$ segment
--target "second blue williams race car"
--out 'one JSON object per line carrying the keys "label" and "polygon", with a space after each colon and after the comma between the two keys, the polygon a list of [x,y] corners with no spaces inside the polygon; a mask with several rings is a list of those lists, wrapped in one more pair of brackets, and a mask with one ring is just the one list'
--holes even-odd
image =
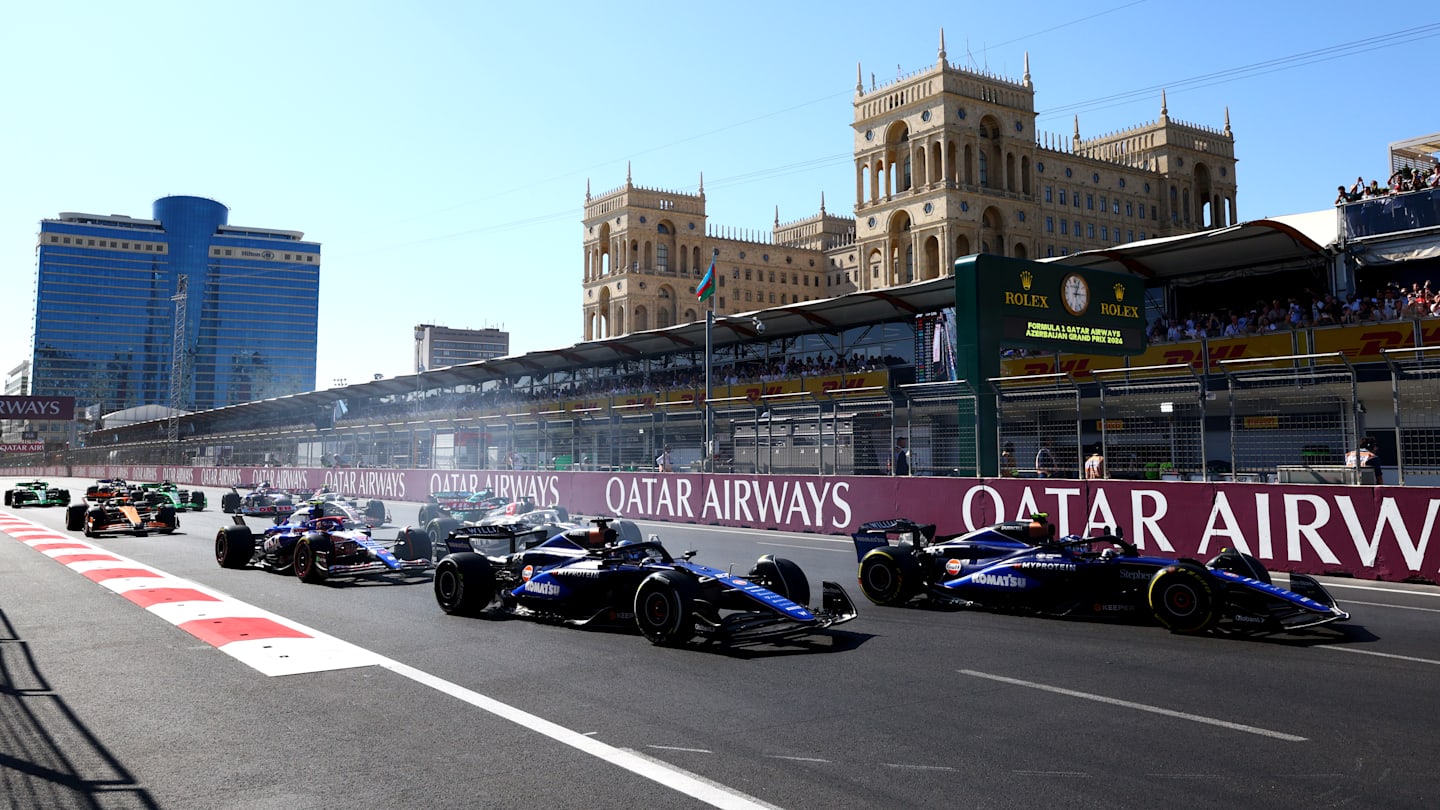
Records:
{"label": "second blue williams race car", "polygon": [[224,527],[216,534],[215,557],[221,567],[233,569],[256,567],[279,573],[292,573],[303,582],[316,583],[334,577],[355,577],[390,574],[406,576],[427,574],[431,567],[429,543],[422,533],[417,537],[402,536],[396,543],[384,543],[373,538],[368,527],[349,512],[340,502],[315,501],[293,511],[284,522],[268,527],[258,539],[240,515],[233,516],[236,525]]}
{"label": "second blue williams race car", "polygon": [[859,585],[867,598],[879,605],[904,605],[919,597],[941,604],[1017,610],[1057,616],[1152,619],[1176,633],[1269,633],[1289,631],[1350,619],[1321,583],[1306,574],[1289,574],[1289,589],[1274,585],[1264,566],[1252,556],[1227,549],[1203,565],[1195,560],[1144,556],[1118,533],[1087,537],[1072,535],[1056,538],[1054,526],[1038,515],[1030,521],[1005,522],[962,534],[936,537],[934,525],[919,525],[904,519],[865,523],[852,535],[859,563]]}
{"label": "second blue williams race car", "polygon": [[763,555],[745,577],[691,562],[692,551],[674,559],[654,536],[647,540],[624,539],[604,518],[590,526],[568,530],[547,539],[538,538],[527,525],[465,525],[452,531],[447,539],[449,552],[435,569],[434,588],[438,604],[446,613],[476,615],[492,609],[579,626],[600,625],[637,627],[653,644],[680,645],[694,638],[734,643],[814,632],[855,618],[854,605],[838,583],[823,582],[821,607],[809,608],[809,583],[799,566],[784,558]]}

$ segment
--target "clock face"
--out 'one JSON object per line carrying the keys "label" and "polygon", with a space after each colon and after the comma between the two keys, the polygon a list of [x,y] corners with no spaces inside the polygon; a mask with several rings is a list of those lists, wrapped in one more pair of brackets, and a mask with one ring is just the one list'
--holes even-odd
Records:
{"label": "clock face", "polygon": [[1064,277],[1061,285],[1062,303],[1069,313],[1076,316],[1082,315],[1088,308],[1090,297],[1090,292],[1087,282],[1080,274],[1071,273]]}

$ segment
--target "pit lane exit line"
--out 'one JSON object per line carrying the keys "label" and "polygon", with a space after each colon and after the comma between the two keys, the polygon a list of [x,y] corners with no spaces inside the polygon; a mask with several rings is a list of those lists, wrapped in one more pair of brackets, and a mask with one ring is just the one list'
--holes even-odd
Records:
{"label": "pit lane exit line", "polygon": [[1305,742],[1307,738],[1290,734],[1179,711],[1044,684],[971,670],[961,669],[956,672],[969,676],[1053,693],[1151,713],[1268,737],[1289,742]]}

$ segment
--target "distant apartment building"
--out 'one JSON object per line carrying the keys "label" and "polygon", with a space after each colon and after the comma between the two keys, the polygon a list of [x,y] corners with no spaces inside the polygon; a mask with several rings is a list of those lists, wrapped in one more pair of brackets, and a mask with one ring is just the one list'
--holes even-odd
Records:
{"label": "distant apartment building", "polygon": [[[1173,120],[1162,90],[1158,119],[1111,133],[1083,136],[1078,116],[1070,134],[1039,132],[1028,54],[1020,81],[949,63],[942,34],[935,64],[881,85],[857,70],[853,102],[854,216],[828,213],[821,193],[819,213],[784,223],[776,210],[771,229],[751,232],[709,222],[703,179],[696,192],[639,187],[628,173],[623,186],[596,195],[587,191],[584,201],[582,295],[583,339],[596,339],[701,320],[708,305],[723,315],[896,286],[951,274],[955,259],[978,252],[1036,260],[1238,223],[1235,145],[1227,109],[1222,128]],[[714,258],[716,281],[712,302],[699,303],[694,291]]]}
{"label": "distant apartment building", "polygon": [[174,405],[189,412],[315,390],[320,244],[304,241],[301,231],[229,225],[229,208],[211,199],[172,195],[155,201],[150,219],[66,212],[40,223],[31,394],[75,396],[77,411],[108,413],[142,405]]}
{"label": "distant apartment building", "polygon": [[510,337],[508,332],[493,328],[475,329],[459,329],[429,324],[421,324],[414,327],[416,372],[507,356],[510,352]]}

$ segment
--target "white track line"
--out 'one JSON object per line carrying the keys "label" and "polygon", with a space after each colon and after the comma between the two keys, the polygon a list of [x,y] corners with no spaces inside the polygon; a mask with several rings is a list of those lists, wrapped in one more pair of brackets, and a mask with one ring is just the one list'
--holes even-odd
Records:
{"label": "white track line", "polygon": [[962,670],[958,673],[970,676],[1053,693],[1166,716],[1272,738],[1289,742],[1305,742],[1307,738],[1290,734],[1179,711],[1049,685],[970,670]]}
{"label": "white track line", "polygon": [[1332,650],[1398,660],[1435,665],[1440,665],[1440,660],[1429,659],[1355,648],[1355,647],[1332,645],[1317,645],[1319,649]]}

